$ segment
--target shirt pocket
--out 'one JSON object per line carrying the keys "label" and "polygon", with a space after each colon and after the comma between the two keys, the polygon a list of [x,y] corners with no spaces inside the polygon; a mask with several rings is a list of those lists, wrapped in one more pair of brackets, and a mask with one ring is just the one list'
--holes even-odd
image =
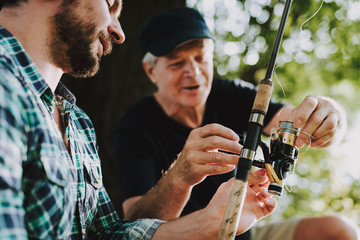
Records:
{"label": "shirt pocket", "polygon": [[84,163],[86,179],[87,184],[89,184],[93,186],[96,190],[100,188],[101,188],[102,184],[103,184],[102,181],[101,169],[100,162],[94,161],[88,162],[90,161],[85,161]]}
{"label": "shirt pocket", "polygon": [[89,226],[92,224],[94,216],[96,215],[99,198],[99,192],[102,187],[102,183],[101,172],[100,162],[92,160],[90,161],[84,161],[85,189],[85,194],[83,204],[79,207],[82,208],[84,216],[83,220],[86,221],[85,225]]}
{"label": "shirt pocket", "polygon": [[64,187],[68,185],[70,180],[69,177],[69,169],[63,166],[67,166],[66,162],[62,165],[58,162],[62,162],[64,161],[55,160],[44,157],[41,159],[45,172],[46,176],[50,182],[61,187]]}

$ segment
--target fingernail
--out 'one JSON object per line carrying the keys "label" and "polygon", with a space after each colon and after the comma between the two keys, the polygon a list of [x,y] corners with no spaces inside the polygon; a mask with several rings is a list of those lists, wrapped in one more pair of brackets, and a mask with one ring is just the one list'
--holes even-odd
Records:
{"label": "fingernail", "polygon": [[304,146],[305,142],[300,138],[298,138],[296,142],[296,145],[300,148]]}

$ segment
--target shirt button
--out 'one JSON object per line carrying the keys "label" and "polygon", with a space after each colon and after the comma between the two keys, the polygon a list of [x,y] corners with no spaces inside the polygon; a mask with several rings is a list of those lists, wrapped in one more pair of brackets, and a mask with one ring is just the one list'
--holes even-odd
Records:
{"label": "shirt button", "polygon": [[64,180],[66,180],[66,176],[63,174],[61,174],[61,178]]}
{"label": "shirt button", "polygon": [[86,233],[86,229],[84,227],[82,230],[82,234],[85,235]]}

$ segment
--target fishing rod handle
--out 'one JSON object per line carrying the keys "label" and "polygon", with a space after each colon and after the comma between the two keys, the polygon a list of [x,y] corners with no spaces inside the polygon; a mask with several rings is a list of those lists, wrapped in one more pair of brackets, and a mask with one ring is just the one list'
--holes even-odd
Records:
{"label": "fishing rod handle", "polygon": [[238,166],[236,174],[236,179],[247,181],[248,176],[260,141],[260,137],[264,123],[265,118],[268,108],[272,92],[272,81],[265,79],[261,81],[257,91],[249,121],[247,133],[243,148],[241,152],[240,157],[238,162]]}
{"label": "fishing rod handle", "polygon": [[260,83],[258,87],[257,93],[253,104],[252,111],[253,112],[259,112],[264,114],[264,116],[266,115],[271,97],[273,88],[273,81],[272,83],[271,79],[263,79]]}
{"label": "fishing rod handle", "polygon": [[233,186],[228,202],[225,212],[218,237],[218,240],[232,240],[235,238],[238,224],[239,224],[241,213],[242,211],[247,188],[247,182],[235,178],[234,181]]}
{"label": "fishing rod handle", "polygon": [[272,80],[263,79],[260,83],[254,102],[251,116],[249,120],[248,136],[245,140],[244,147],[240,155],[236,177],[234,181],[226,210],[222,222],[218,238],[218,240],[231,240],[235,238],[238,225],[243,207],[246,194],[247,180],[258,144],[259,141],[264,119],[267,112],[272,92]]}

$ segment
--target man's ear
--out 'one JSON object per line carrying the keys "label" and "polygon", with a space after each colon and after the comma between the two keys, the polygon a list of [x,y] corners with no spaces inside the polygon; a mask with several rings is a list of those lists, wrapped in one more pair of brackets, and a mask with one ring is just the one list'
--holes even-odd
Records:
{"label": "man's ear", "polygon": [[156,85],[157,83],[156,79],[154,75],[153,67],[151,66],[147,63],[146,62],[142,62],[142,64],[146,74],[147,74],[148,77],[151,81],[152,82]]}

